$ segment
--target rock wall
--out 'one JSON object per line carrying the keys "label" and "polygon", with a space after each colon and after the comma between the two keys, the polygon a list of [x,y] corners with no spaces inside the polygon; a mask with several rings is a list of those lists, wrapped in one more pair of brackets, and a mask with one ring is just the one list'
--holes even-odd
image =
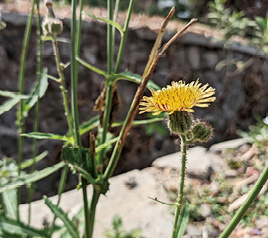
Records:
{"label": "rock wall", "polygon": [[[268,62],[266,58],[260,55],[256,57],[256,49],[244,46],[238,43],[233,43],[229,52],[236,61],[245,62],[254,57],[253,64],[241,72],[232,74],[226,77],[227,71],[226,66],[218,71],[214,69],[218,63],[226,60],[227,52],[224,48],[224,42],[189,32],[175,42],[160,60],[152,77],[153,81],[162,87],[174,81],[183,80],[189,82],[198,78],[203,83],[208,83],[216,88],[216,95],[217,99],[208,109],[196,109],[194,114],[209,121],[215,128],[214,142],[236,137],[237,129],[247,129],[250,124],[254,123],[253,114],[266,115],[268,103]],[[154,159],[162,155],[174,152],[176,148],[174,141],[168,134],[164,135],[158,133],[159,126],[154,125],[155,131],[147,132],[144,126],[135,127],[128,138],[117,173],[136,168],[142,168],[151,164]],[[27,17],[23,15],[19,15],[3,13],[2,18],[7,24],[7,28],[0,33],[0,90],[17,91],[20,54]],[[142,74],[149,54],[157,34],[147,28],[142,28],[130,29],[121,67],[122,71],[127,70],[138,74]],[[81,47],[81,58],[101,69],[106,70],[106,25],[93,21],[83,23]],[[57,83],[50,81],[47,93],[41,101],[40,131],[66,134],[67,125],[62,104],[61,95]],[[80,122],[87,120],[98,113],[93,112],[94,102],[100,93],[103,84],[104,78],[90,71],[83,66],[79,66],[79,76],[78,97]],[[16,115],[14,110],[0,116],[0,132],[1,138],[0,157],[7,156],[16,158],[17,129],[14,123]],[[36,65],[35,61],[36,47],[35,27],[32,32],[26,65],[25,78],[25,92],[29,91],[35,79]],[[122,81],[117,84],[122,104],[117,112],[118,120],[123,119],[131,102],[137,85]],[[59,160],[61,144],[49,141],[39,141],[39,151],[46,149],[51,153],[46,161],[39,164],[39,168],[52,164]],[[45,42],[43,52],[43,64],[51,75],[57,75],[51,43]],[[59,43],[61,58],[64,63],[70,61],[70,45],[66,43]],[[61,37],[70,38],[70,19],[64,19],[64,31]],[[25,157],[31,157],[31,140],[27,140],[24,149]],[[26,121],[26,131],[32,132],[33,112]],[[70,69],[68,68],[64,71],[68,88],[70,88]],[[117,52],[120,36],[116,35],[115,53]],[[82,138],[84,145],[88,146],[88,134]],[[164,35],[164,42],[171,37],[172,33]],[[238,70],[233,65],[228,72]],[[48,185],[47,192],[53,190]],[[137,116],[138,120],[146,116]],[[5,100],[1,97],[0,104]],[[113,129],[116,134],[118,129]]]}

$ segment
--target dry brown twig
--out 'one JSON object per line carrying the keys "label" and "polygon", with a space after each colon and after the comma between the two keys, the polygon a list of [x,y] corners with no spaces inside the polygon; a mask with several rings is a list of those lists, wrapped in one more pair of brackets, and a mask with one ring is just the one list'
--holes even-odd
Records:
{"label": "dry brown twig", "polygon": [[104,177],[107,181],[111,177],[116,166],[127,136],[131,128],[132,123],[139,106],[139,104],[143,95],[147,84],[151,76],[160,57],[177,38],[182,34],[193,24],[198,20],[193,18],[185,27],[180,30],[178,30],[176,34],[164,45],[162,49],[161,48],[162,38],[164,34],[169,21],[172,17],[176,9],[173,7],[163,22],[153,47],[144,71],[142,78],[141,83],[137,90],[131,106],[121,130],[119,137],[114,149],[113,153],[111,157],[111,161],[105,171]]}

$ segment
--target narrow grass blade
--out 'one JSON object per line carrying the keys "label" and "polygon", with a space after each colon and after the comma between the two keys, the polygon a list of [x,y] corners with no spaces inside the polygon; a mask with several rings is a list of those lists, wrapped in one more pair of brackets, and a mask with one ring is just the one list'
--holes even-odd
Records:
{"label": "narrow grass blade", "polygon": [[24,224],[16,220],[0,216],[0,230],[6,232],[11,235],[15,235],[13,236],[19,235],[23,237],[41,237],[46,238],[50,237],[48,233],[44,230],[39,230],[37,229]]}
{"label": "narrow grass blade", "polygon": [[58,218],[62,220],[62,221],[66,227],[72,238],[79,238],[79,232],[77,228],[73,222],[73,221],[70,220],[65,212],[59,207],[51,203],[51,202],[45,195],[44,197],[45,203],[50,209]]}
{"label": "narrow grass blade", "polygon": [[[140,75],[134,74],[130,72],[126,71],[125,71],[121,73],[116,75],[115,76],[117,80],[126,80],[139,84],[141,83],[142,77]],[[147,85],[147,88],[150,88],[155,90],[159,90],[161,89],[158,85],[151,81],[149,81]]]}
{"label": "narrow grass blade", "polygon": [[22,169],[24,169],[30,167],[34,164],[40,161],[46,157],[48,153],[48,151],[44,151],[44,152],[40,154],[34,158],[29,159],[23,162],[22,161],[21,168]]}
{"label": "narrow grass blade", "polygon": [[84,122],[80,125],[79,130],[80,135],[84,135],[86,133],[90,131],[96,127],[100,124],[99,116],[96,116],[92,118],[88,121]]}
{"label": "narrow grass blade", "polygon": [[26,99],[30,96],[26,95],[22,95],[17,92],[4,91],[0,90],[0,96],[4,97],[13,98],[20,97],[22,99]]}
{"label": "narrow grass blade", "polygon": [[[70,44],[71,43],[69,39],[61,37],[57,37],[56,41],[59,42],[66,43]],[[42,41],[53,41],[54,40],[52,36],[42,36]]]}
{"label": "narrow grass blade", "polygon": [[12,219],[16,220],[17,218],[18,211],[16,210],[18,209],[17,204],[17,191],[15,188],[14,190],[10,190],[2,193],[2,204],[4,208],[5,212],[5,216]]}
{"label": "narrow grass blade", "polygon": [[21,98],[22,97],[17,96],[19,97],[12,98],[5,101],[0,107],[0,115],[12,109],[16,104],[20,102]]}
{"label": "narrow grass blade", "polygon": [[104,18],[96,17],[95,15],[88,13],[84,12],[85,14],[91,17],[106,23],[110,24],[116,28],[117,28],[117,29],[121,34],[123,37],[124,32],[123,28],[117,23],[111,20]]}
{"label": "narrow grass blade", "polygon": [[25,119],[28,115],[28,113],[33,106],[37,103],[38,99],[42,98],[45,94],[46,91],[48,87],[48,78],[46,77],[47,73],[47,69],[44,69],[40,79],[40,82],[37,82],[34,86],[28,99],[23,102],[23,115]]}
{"label": "narrow grass blade", "polygon": [[189,203],[186,202],[181,213],[178,223],[177,228],[177,233],[176,237],[178,238],[182,238],[186,229],[189,218]]}
{"label": "narrow grass blade", "polygon": [[22,175],[12,181],[10,181],[4,184],[0,188],[0,193],[10,190],[11,190],[18,187],[35,182],[44,178],[55,172],[64,166],[66,164],[63,162],[61,162],[53,166],[43,169],[44,170],[34,172],[30,174],[24,175]]}
{"label": "narrow grass blade", "polygon": [[72,143],[74,142],[74,139],[71,137],[64,136],[56,134],[49,133],[33,132],[31,133],[27,133],[27,134],[25,133],[20,135],[22,136],[30,138],[41,139],[46,139],[59,140]]}
{"label": "narrow grass blade", "polygon": [[81,57],[76,56],[76,60],[85,67],[93,71],[98,74],[104,75],[106,78],[107,76],[106,72],[102,70],[97,68],[97,67],[91,65],[85,61],[80,58]]}

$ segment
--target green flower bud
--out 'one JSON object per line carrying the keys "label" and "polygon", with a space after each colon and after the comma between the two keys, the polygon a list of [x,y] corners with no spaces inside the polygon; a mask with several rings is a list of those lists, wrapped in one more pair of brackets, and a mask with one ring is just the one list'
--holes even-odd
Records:
{"label": "green flower bud", "polygon": [[168,127],[171,133],[176,134],[186,134],[189,130],[191,128],[192,122],[192,118],[190,114],[186,111],[176,111],[170,115],[169,116],[168,123]]}
{"label": "green flower bud", "polygon": [[213,129],[209,123],[205,122],[199,122],[195,124],[192,129],[193,139],[196,141],[204,142],[208,142],[211,138],[213,134]]}
{"label": "green flower bud", "polygon": [[47,18],[43,21],[42,26],[44,35],[53,35],[55,36],[61,33],[62,33],[63,27],[62,21],[60,19],[56,18]]}

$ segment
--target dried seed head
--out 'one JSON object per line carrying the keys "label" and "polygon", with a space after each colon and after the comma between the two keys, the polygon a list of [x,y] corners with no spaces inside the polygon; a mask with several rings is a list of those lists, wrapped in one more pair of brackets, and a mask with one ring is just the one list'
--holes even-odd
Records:
{"label": "dried seed head", "polygon": [[48,8],[52,8],[53,5],[53,1],[51,0],[45,0],[45,4]]}

